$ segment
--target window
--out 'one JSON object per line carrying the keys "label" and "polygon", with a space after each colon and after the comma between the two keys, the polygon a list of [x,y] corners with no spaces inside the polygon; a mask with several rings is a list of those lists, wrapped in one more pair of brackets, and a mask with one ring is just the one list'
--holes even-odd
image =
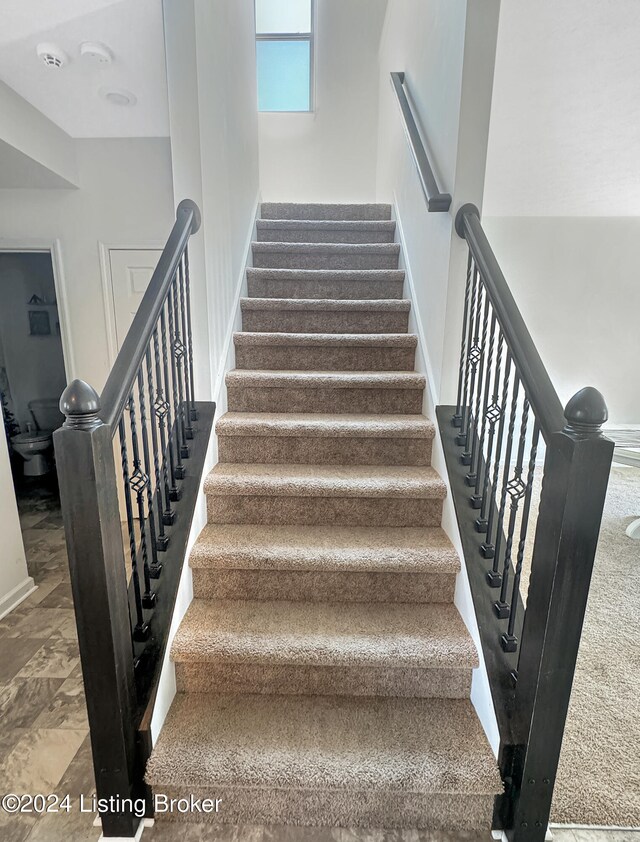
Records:
{"label": "window", "polygon": [[313,0],[256,0],[256,43],[258,111],[287,112],[307,112],[312,110],[313,66]]}

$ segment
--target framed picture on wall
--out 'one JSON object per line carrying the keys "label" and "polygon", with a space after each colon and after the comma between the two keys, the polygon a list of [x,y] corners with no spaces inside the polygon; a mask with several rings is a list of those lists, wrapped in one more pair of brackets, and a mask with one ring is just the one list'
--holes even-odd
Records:
{"label": "framed picture on wall", "polygon": [[47,336],[51,334],[51,329],[49,312],[45,310],[37,310],[29,310],[29,321],[30,335],[35,336]]}

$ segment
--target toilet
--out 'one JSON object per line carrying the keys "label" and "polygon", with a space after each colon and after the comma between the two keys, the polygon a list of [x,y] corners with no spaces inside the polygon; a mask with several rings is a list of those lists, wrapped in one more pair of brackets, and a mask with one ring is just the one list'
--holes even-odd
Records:
{"label": "toilet", "polygon": [[35,429],[17,435],[11,438],[12,447],[24,460],[23,474],[28,477],[43,476],[53,469],[53,450],[52,433],[64,422],[64,417],[59,409],[59,399],[37,399],[29,402],[28,407],[34,421]]}

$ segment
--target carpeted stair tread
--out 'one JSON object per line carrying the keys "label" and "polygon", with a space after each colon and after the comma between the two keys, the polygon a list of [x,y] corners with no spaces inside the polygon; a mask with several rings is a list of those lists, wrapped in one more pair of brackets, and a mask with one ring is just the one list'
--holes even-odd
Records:
{"label": "carpeted stair tread", "polygon": [[353,604],[345,611],[345,604],[273,601],[210,600],[196,599],[191,604],[176,634],[171,651],[173,661],[206,663],[215,661],[272,665],[301,665],[365,667],[417,667],[433,669],[449,668],[470,669],[478,665],[475,646],[455,606],[439,604]]}
{"label": "carpeted stair tread", "polygon": [[396,224],[393,220],[272,220],[258,219],[256,227],[257,241],[284,242],[317,242],[370,243],[393,242]]}
{"label": "carpeted stair tread", "polygon": [[417,348],[417,337],[412,334],[343,334],[259,332],[242,332],[234,332],[233,338],[235,346],[254,346],[289,347],[294,349],[298,347],[321,347],[334,348],[338,347],[355,348],[365,350],[369,348],[390,348],[413,349]]}
{"label": "carpeted stair tread", "polygon": [[355,698],[340,696],[299,696],[179,694],[174,700],[147,767],[146,780],[160,792],[178,787],[198,789],[224,787],[333,791],[334,796],[365,791],[429,794],[496,794],[503,791],[493,754],[469,700],[441,699]]}
{"label": "carpeted stair tread", "polygon": [[259,464],[217,463],[205,479],[204,490],[207,495],[228,496],[253,496],[331,497],[443,499],[446,495],[446,485],[432,467],[388,466],[277,464]]}
{"label": "carpeted stair tread", "polygon": [[299,243],[255,241],[251,243],[254,256],[259,253],[265,253],[280,254],[284,253],[298,255],[311,254],[324,256],[339,255],[353,255],[366,254],[399,256],[400,244],[391,243]]}
{"label": "carpeted stair tread", "polygon": [[253,297],[351,300],[356,299],[402,299],[405,272],[397,269],[337,269],[266,268],[254,267],[247,269],[248,296]]}
{"label": "carpeted stair tread", "polygon": [[303,299],[259,298],[240,298],[241,311],[255,310],[266,311],[285,311],[370,312],[383,314],[387,312],[400,313],[408,313],[411,308],[411,301],[404,299]]}
{"label": "carpeted stair tread", "polygon": [[269,268],[310,269],[398,269],[400,245],[396,243],[300,243],[277,242],[252,242],[253,266]]}
{"label": "carpeted stair tread", "polygon": [[435,426],[423,415],[395,415],[311,413],[253,413],[227,412],[217,421],[216,432],[218,436],[282,436],[390,438],[396,437],[424,439],[432,439],[435,435]]}
{"label": "carpeted stair tread", "polygon": [[288,386],[313,389],[319,387],[354,389],[410,389],[423,390],[427,384],[424,376],[416,372],[394,371],[315,371],[281,370],[275,371],[254,369],[250,370],[233,369],[227,373],[225,381],[227,386],[236,386],[270,388],[284,388]]}
{"label": "carpeted stair tread", "polygon": [[291,220],[335,220],[339,221],[354,220],[391,220],[391,204],[365,204],[304,203],[266,202],[261,204],[261,219],[266,220],[282,219]]}
{"label": "carpeted stair tread", "polygon": [[277,526],[242,524],[208,524],[200,534],[191,552],[190,567],[206,569],[286,570],[294,571],[422,573],[426,572],[457,573],[460,568],[459,557],[443,530],[439,527],[423,528],[309,526]]}

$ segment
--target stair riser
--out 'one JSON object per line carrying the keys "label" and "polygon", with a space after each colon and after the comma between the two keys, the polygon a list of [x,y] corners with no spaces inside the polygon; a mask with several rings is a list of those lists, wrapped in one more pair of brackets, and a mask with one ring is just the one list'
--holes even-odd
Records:
{"label": "stair riser", "polygon": [[395,234],[393,230],[355,230],[341,229],[331,230],[324,228],[317,229],[279,228],[261,228],[257,229],[257,242],[266,242],[309,243],[338,243],[347,244],[388,243],[394,242]]}
{"label": "stair riser", "polygon": [[387,204],[356,204],[349,205],[332,203],[328,204],[269,203],[262,203],[260,215],[262,219],[315,220],[354,221],[378,221],[391,219],[391,206]]}
{"label": "stair riser", "polygon": [[453,600],[456,578],[455,574],[415,573],[321,572],[278,570],[245,570],[192,568],[194,597],[205,599],[266,600],[359,603],[447,603]]}
{"label": "stair riser", "polygon": [[315,280],[263,279],[250,276],[248,280],[248,296],[259,298],[277,298],[363,300],[399,299],[403,297],[404,281],[371,281]]}
{"label": "stair riser", "polygon": [[327,311],[243,310],[242,329],[246,332],[327,333],[407,333],[409,312],[369,312],[365,311],[353,312]]}
{"label": "stair riser", "polygon": [[317,388],[313,389],[244,387],[227,386],[228,411],[247,412],[293,412],[298,413],[313,412],[334,413],[417,414],[422,413],[423,389],[379,389]]}
{"label": "stair riser", "polygon": [[235,352],[236,368],[256,370],[353,371],[413,371],[415,363],[415,348],[339,346],[265,345],[236,345]]}
{"label": "stair riser", "polygon": [[432,444],[430,439],[402,438],[303,437],[291,436],[230,436],[218,435],[219,462],[290,464],[383,465],[401,465],[430,466]]}
{"label": "stair riser", "polygon": [[425,498],[317,497],[308,497],[244,495],[207,495],[208,517],[210,523],[236,524],[243,523],[281,525],[312,525],[329,524],[348,526],[440,526],[442,511],[442,500]]}
{"label": "stair riser", "polygon": [[362,252],[341,254],[336,253],[307,252],[303,251],[289,252],[284,250],[277,252],[257,250],[253,253],[253,265],[257,268],[292,269],[345,270],[360,270],[369,269],[378,270],[398,268],[398,253],[388,253]]}
{"label": "stair riser", "polygon": [[375,668],[371,667],[299,666],[261,664],[179,663],[175,665],[178,692],[197,693],[245,693],[303,695],[333,695],[435,698],[468,698],[471,686],[471,669]]}
{"label": "stair riser", "polygon": [[[291,825],[321,827],[343,827],[454,830],[458,832],[481,832],[486,834],[492,822],[494,794],[423,793],[407,794],[397,791],[321,790],[281,789],[239,788],[220,785],[202,788],[192,786],[181,788],[156,784],[155,790],[165,795],[169,800],[189,797],[220,799],[219,814],[193,811],[156,812],[156,819],[186,822],[244,825]],[[354,778],[354,787],[359,782]]]}

